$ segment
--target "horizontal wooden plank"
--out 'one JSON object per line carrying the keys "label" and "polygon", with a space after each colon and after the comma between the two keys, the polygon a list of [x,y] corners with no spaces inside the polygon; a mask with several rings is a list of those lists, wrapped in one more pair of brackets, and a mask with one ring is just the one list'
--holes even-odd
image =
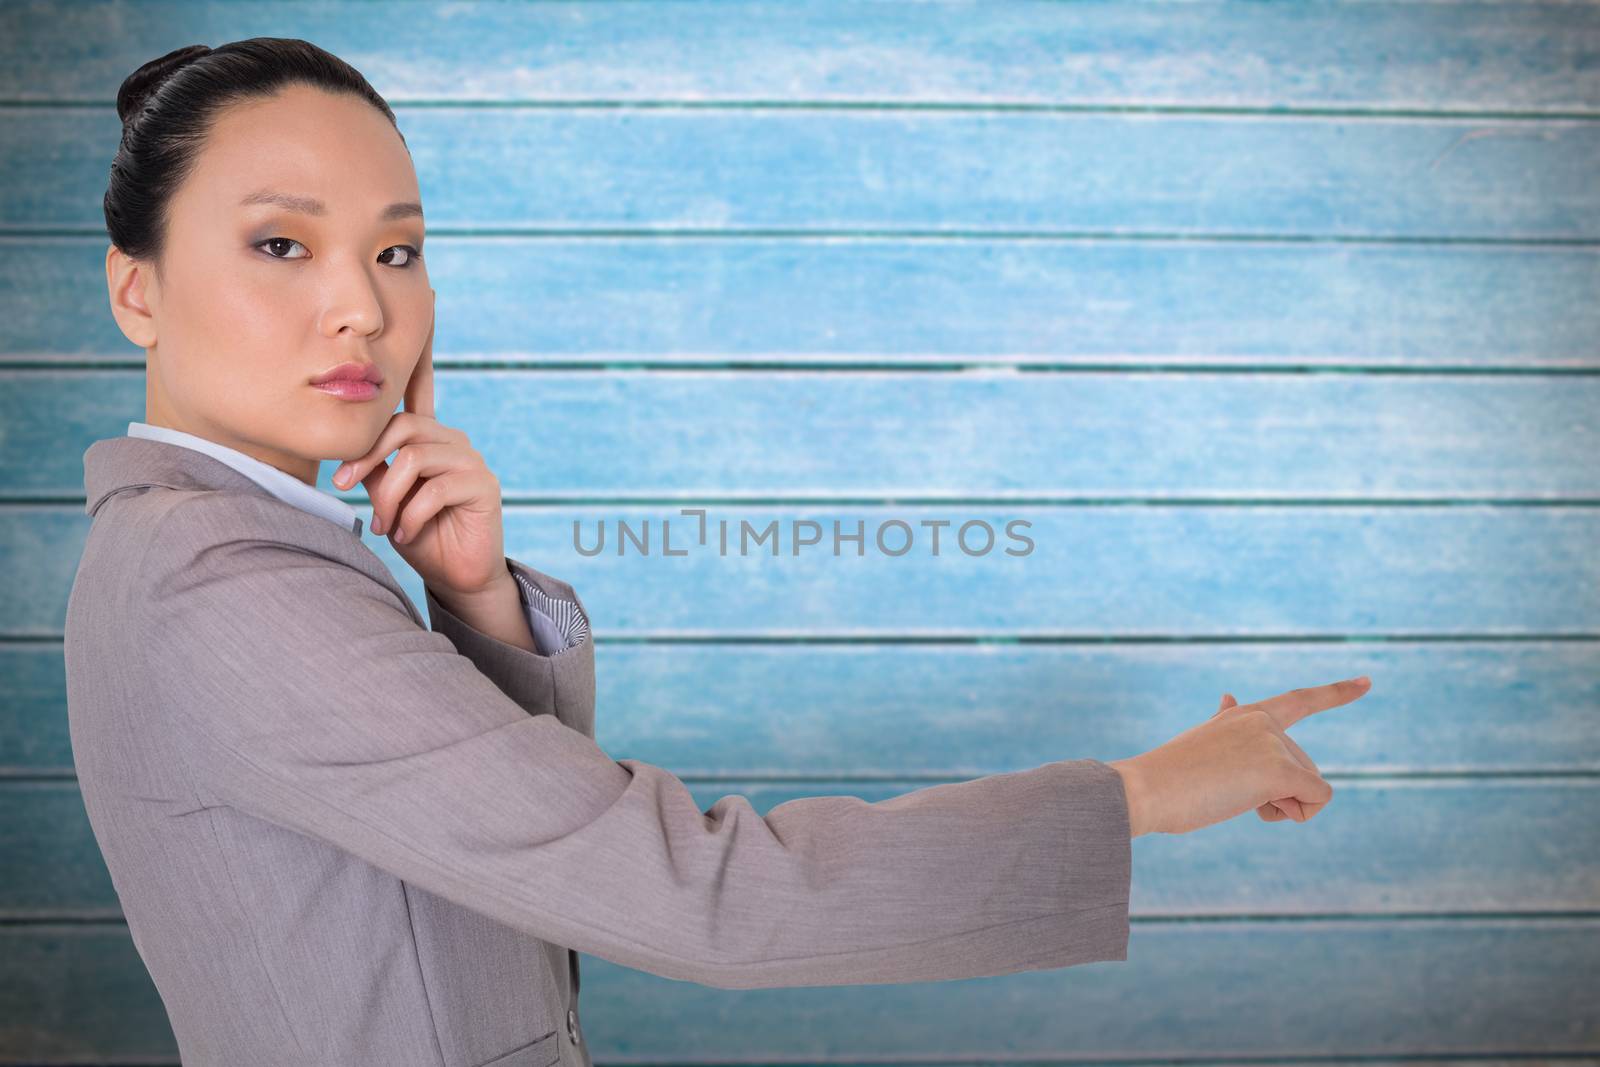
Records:
{"label": "horizontal wooden plank", "polygon": [[[730,990],[665,979],[583,954],[581,996],[585,1037],[596,1063],[743,1063],[994,1062],[997,1056],[1079,1064],[1159,1057],[1162,1062],[1314,1056],[1319,1063],[1337,1063],[1339,1057],[1390,1056],[1436,1063],[1455,1057],[1600,1053],[1600,1017],[1592,1011],[1594,960],[1600,957],[1600,923],[1593,919],[1374,920],[1133,924],[1127,960],[948,982]],[[0,928],[0,1062],[46,1064],[143,1061],[177,1056],[159,998],[124,927],[47,925]],[[1309,985],[1315,995],[1263,994]]]}
{"label": "horizontal wooden plank", "polygon": [[[1333,775],[1334,800],[1310,823],[1263,823],[1252,811],[1194,835],[1149,835],[1136,839],[1131,909],[1142,917],[1376,915],[1419,913],[1520,913],[1600,911],[1600,820],[1583,816],[1600,801],[1600,779],[1590,776],[1531,779],[1474,776],[1451,779],[1349,778]],[[0,919],[119,917],[121,909],[88,822],[76,781],[0,781],[0,811],[6,812],[0,845]],[[703,812],[724,796],[743,795],[762,816],[781,803],[810,796],[849,795],[874,803],[933,783],[924,780],[772,782],[728,779],[685,783]],[[1308,731],[1295,731],[1321,767],[1322,748]],[[640,758],[639,746],[627,742],[609,750],[615,758]],[[1215,704],[1190,717],[1201,720]],[[1036,745],[1037,761],[1050,758]],[[899,728],[886,723],[885,736]]]}
{"label": "horizontal wooden plank", "polygon": [[[713,499],[961,498],[1055,500],[1118,498],[1360,500],[1600,500],[1600,377],[1174,372],[1160,374],[846,371],[493,371],[458,369],[439,373],[436,416],[467,431],[511,500],[590,500],[607,497]],[[125,435],[129,421],[145,418],[145,372],[134,370],[0,370],[0,500],[83,497],[83,453],[95,440]],[[318,486],[365,507],[366,490],[343,493],[326,481],[337,464],[326,463]],[[557,442],[579,442],[555,465],[546,459]]]}
{"label": "horizontal wooden plank", "polygon": [[981,12],[961,3],[669,4],[635,3],[413,4],[398,18],[392,5],[259,3],[220,10],[207,2],[143,2],[135,19],[115,0],[62,5],[38,1],[0,7],[0,38],[26,42],[0,71],[0,97],[16,100],[110,100],[122,79],[140,64],[190,40],[214,44],[259,35],[306,37],[356,65],[388,99],[617,102],[673,100],[699,105],[724,101],[949,104],[1488,110],[1594,113],[1600,105],[1600,12],[1585,3],[1381,3],[1311,2],[1279,5],[1086,3],[999,5]]}
{"label": "horizontal wooden plank", "polygon": [[[906,1055],[994,1062],[994,1056],[1059,1059],[1159,1056],[1161,1063],[1191,1057],[1324,1056],[1596,1051],[1600,1021],[1592,1010],[1592,970],[1600,945],[1590,921],[1397,922],[1139,924],[1130,935],[1129,960],[963,981],[876,986],[726,991],[675,982],[583,956],[584,1025],[595,1057],[644,1062],[806,1057],[806,1061]],[[1262,993],[1303,988],[1313,983],[1315,995]]]}
{"label": "horizontal wooden plank", "polygon": [[[1594,247],[1429,245],[1332,247],[1281,242],[849,238],[625,238],[449,237],[427,242],[431,283],[438,292],[437,360],[630,363],[692,360],[920,363],[1346,365],[1447,367],[1599,367],[1600,250]],[[105,238],[0,237],[0,358],[144,361],[118,328],[105,303]]]}
{"label": "horizontal wooden plank", "polygon": [[0,926],[0,1063],[21,1065],[178,1063],[177,1050],[164,1005],[125,925]]}
{"label": "horizontal wooden plank", "polygon": [[[1031,766],[1051,758],[1121,758],[1160,744],[1212,713],[1224,691],[1244,703],[1305,686],[1368,673],[1375,688],[1359,702],[1298,724],[1294,733],[1325,773],[1337,775],[1600,772],[1600,646],[1593,641],[1415,641],[1121,642],[1113,638],[1079,644],[779,644],[615,642],[602,630],[596,647],[596,739],[605,751],[660,765],[687,779],[965,777]],[[7,699],[0,701],[0,775],[72,774],[61,642],[0,643],[0,678],[6,679]]]}
{"label": "horizontal wooden plank", "polygon": [[[1600,239],[1600,123],[1585,121],[1021,113],[740,111],[732,112],[533,111],[465,107],[411,110],[401,116],[433,234],[465,231],[702,231],[1171,234],[1433,239]],[[74,228],[103,233],[107,168],[122,131],[115,112],[29,107],[0,108],[0,141],[16,147],[0,160],[0,227]]]}
{"label": "horizontal wooden plank", "polygon": [[[949,505],[808,506],[712,505],[701,519],[675,504],[510,506],[504,512],[506,553],[574,584],[599,634],[610,637],[909,638],[1154,638],[1593,637],[1600,629],[1600,509],[1585,507],[1250,505],[977,506]],[[58,637],[89,521],[81,505],[10,505],[0,529],[0,554],[15,570],[0,590],[2,637]],[[363,535],[415,604],[424,604],[421,578],[394,551],[386,536]]]}

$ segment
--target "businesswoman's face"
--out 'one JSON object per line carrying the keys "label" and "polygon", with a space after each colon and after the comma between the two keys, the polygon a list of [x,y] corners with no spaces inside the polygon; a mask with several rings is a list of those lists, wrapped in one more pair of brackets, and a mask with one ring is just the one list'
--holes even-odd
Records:
{"label": "businesswoman's face", "polygon": [[[418,183],[409,153],[388,119],[365,100],[293,85],[269,99],[239,103],[222,112],[192,170],[172,198],[161,278],[148,268],[136,270],[114,247],[107,253],[113,310],[129,339],[147,348],[147,420],[221,442],[314,484],[320,460],[354,458],[369,450],[401,401],[432,324],[433,295],[421,253],[424,235]],[[311,385],[311,379],[345,362],[374,363],[383,378],[371,400],[349,400]]]}

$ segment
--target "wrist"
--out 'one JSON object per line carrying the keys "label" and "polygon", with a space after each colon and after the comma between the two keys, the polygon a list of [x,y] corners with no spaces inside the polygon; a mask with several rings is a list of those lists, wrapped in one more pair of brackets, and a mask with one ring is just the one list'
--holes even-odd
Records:
{"label": "wrist", "polygon": [[504,643],[533,652],[538,651],[515,579],[507,564],[503,579],[483,589],[464,594],[428,587],[431,594],[441,606],[469,626]]}
{"label": "wrist", "polygon": [[1148,832],[1145,822],[1146,795],[1145,786],[1134,758],[1130,759],[1107,761],[1108,765],[1118,772],[1122,779],[1126,798],[1130,829],[1130,838],[1135,838]]}
{"label": "wrist", "polygon": [[425,583],[428,589],[437,600],[456,614],[464,618],[469,614],[481,615],[506,601],[507,591],[520,602],[520,596],[509,563],[505,563],[501,572],[485,586],[479,589],[464,592],[443,587],[430,583]]}

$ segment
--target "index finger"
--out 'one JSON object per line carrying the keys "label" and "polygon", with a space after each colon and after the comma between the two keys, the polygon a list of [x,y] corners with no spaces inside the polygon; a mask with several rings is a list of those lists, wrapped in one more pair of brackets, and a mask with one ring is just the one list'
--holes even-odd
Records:
{"label": "index finger", "polygon": [[404,399],[404,411],[423,415],[431,418],[435,417],[432,351],[436,313],[436,291],[429,290],[435,300],[435,314],[431,316],[429,330],[418,362],[407,384]]}
{"label": "index finger", "polygon": [[1311,714],[1349,703],[1370,691],[1370,679],[1367,675],[1319,686],[1295,689],[1255,703],[1257,707],[1267,711],[1278,723],[1281,728],[1286,728]]}

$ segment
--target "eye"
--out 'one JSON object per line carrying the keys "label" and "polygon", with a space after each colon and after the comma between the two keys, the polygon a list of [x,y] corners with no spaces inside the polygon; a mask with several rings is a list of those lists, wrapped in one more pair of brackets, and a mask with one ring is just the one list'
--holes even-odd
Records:
{"label": "eye", "polygon": [[399,265],[404,269],[410,268],[413,262],[422,258],[422,253],[411,245],[395,245],[380,254],[380,262],[392,262],[392,260],[384,260],[383,257],[394,250],[402,250],[405,254],[405,260]]}
{"label": "eye", "polygon": [[[402,250],[405,256],[399,265],[401,269],[409,269],[414,261],[422,259],[422,253],[411,245],[395,245],[380,253],[380,262],[392,263],[391,253],[396,250]],[[257,243],[252,247],[260,248],[281,245],[305,247],[299,242],[289,238],[273,237]],[[285,259],[302,259],[308,257],[300,256],[277,255],[268,250],[267,254],[272,258]]]}
{"label": "eye", "polygon": [[[291,239],[279,237],[273,237],[257,243],[254,247],[260,248],[265,245],[274,245],[280,243],[291,245],[300,245],[300,243]],[[293,258],[297,259],[306,257],[294,257],[273,255],[270,251],[268,254],[273,258],[286,259]]]}

